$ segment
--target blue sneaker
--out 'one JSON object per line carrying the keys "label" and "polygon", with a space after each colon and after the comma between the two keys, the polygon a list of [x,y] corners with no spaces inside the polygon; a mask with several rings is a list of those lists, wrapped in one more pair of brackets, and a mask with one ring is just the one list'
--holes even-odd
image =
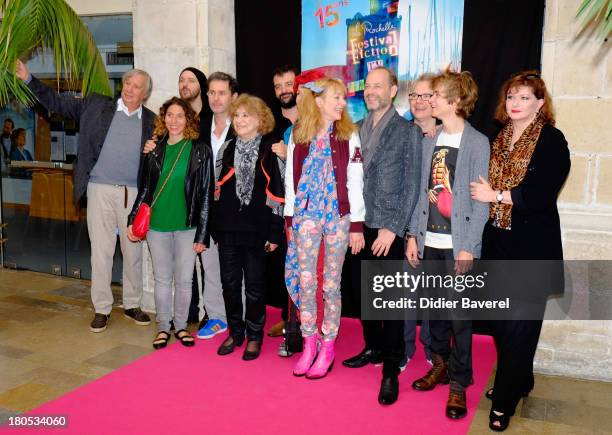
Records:
{"label": "blue sneaker", "polygon": [[213,338],[217,334],[225,332],[227,329],[227,324],[220,320],[216,319],[209,319],[207,323],[198,331],[197,338],[204,339],[208,339]]}

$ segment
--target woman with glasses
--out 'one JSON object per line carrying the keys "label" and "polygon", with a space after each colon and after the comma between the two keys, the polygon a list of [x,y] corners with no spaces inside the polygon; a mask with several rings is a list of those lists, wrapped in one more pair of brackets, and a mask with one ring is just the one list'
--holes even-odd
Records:
{"label": "woman with glasses", "polygon": [[[284,211],[290,231],[290,242],[286,260],[286,280],[288,291],[300,310],[301,330],[304,341],[304,350],[293,371],[293,375],[316,379],[325,377],[332,368],[335,356],[335,341],[339,329],[341,310],[340,279],[347,248],[351,247],[354,255],[364,247],[363,224],[365,213],[363,194],[363,164],[351,160],[360,146],[359,139],[346,107],[346,87],[338,79],[324,78],[307,84],[301,88],[298,106],[299,117],[293,131],[293,140],[289,142],[285,183],[286,205]],[[317,262],[322,241],[324,248],[323,275],[324,317],[321,328],[322,341],[318,352],[319,333],[317,323]]]}
{"label": "woman with glasses", "polygon": [[[489,143],[486,137],[471,126],[466,120],[473,110],[478,97],[478,88],[471,74],[466,71],[460,73],[448,71],[436,76],[432,81],[433,94],[429,101],[432,108],[432,115],[442,122],[442,127],[433,138],[424,138],[421,190],[421,194],[409,226],[406,255],[411,266],[417,267],[420,258],[430,261],[425,264],[425,273],[444,276],[463,275],[471,269],[473,260],[480,256],[482,231],[487,219],[487,206],[469,197],[469,183],[488,175]],[[467,415],[466,389],[472,382],[472,321],[455,316],[437,319],[429,312],[429,324],[433,365],[426,375],[413,382],[412,387],[418,391],[430,391],[440,384],[451,384],[446,409],[446,416],[453,419],[463,418]]]}
{"label": "woman with glasses", "polygon": [[[489,206],[489,220],[485,227],[483,236],[482,259],[490,260],[563,260],[563,255],[557,197],[570,171],[570,157],[567,143],[562,132],[556,129],[551,99],[544,82],[536,71],[525,71],[512,76],[501,88],[495,116],[504,126],[492,144],[489,179],[471,183],[471,197]],[[532,316],[523,316],[516,308],[512,313],[516,320],[502,320],[490,322],[498,354],[497,370],[493,389],[487,392],[487,397],[491,399],[490,428],[495,431],[505,431],[521,397],[527,396],[534,386],[533,361],[542,325],[542,318],[548,294],[561,291],[562,269],[544,272],[552,279],[550,289],[533,289],[532,296],[539,293],[540,320],[521,320]]]}

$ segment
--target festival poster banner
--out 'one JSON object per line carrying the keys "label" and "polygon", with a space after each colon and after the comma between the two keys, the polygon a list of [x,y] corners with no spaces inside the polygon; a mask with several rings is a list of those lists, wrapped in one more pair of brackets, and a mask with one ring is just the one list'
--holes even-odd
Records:
{"label": "festival poster banner", "polygon": [[394,104],[405,118],[411,119],[408,102],[409,82],[424,72],[436,72],[450,64],[454,70],[460,70],[462,38],[464,0],[302,0],[302,70],[319,69],[328,76],[342,79],[348,87],[349,111],[354,121],[361,119],[367,112],[363,99],[364,84],[368,71],[378,66],[385,66],[395,71],[400,82],[399,91]]}

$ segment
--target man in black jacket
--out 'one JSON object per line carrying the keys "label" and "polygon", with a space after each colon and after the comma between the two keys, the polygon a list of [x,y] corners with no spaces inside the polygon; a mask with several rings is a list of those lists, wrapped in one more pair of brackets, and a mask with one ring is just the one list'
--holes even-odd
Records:
{"label": "man in black jacket", "polygon": [[91,260],[92,274],[91,295],[96,315],[90,325],[91,332],[101,332],[106,329],[113,302],[111,287],[112,268],[118,229],[123,259],[123,295],[124,315],[140,325],[148,325],[151,318],[140,309],[142,293],[142,246],[127,239],[127,218],[137,194],[139,176],[143,161],[142,149],[145,141],[152,136],[155,114],[142,105],[151,94],[152,84],[150,76],[142,70],[132,70],[124,73],[121,98],[115,100],[95,93],[83,98],[66,97],[55,92],[30,74],[25,64],[17,60],[16,76],[25,82],[44,107],[79,122],[80,126],[77,159],[74,164],[74,199],[78,202],[86,193],[88,200],[87,220],[91,247]]}

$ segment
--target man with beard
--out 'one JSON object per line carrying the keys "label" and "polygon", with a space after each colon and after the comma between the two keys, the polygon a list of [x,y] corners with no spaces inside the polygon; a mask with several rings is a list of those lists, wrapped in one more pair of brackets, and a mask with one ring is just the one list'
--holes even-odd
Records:
{"label": "man with beard", "polygon": [[[398,92],[398,79],[392,71],[384,67],[377,67],[366,76],[364,95],[369,114],[359,123],[362,155],[353,157],[355,162],[362,162],[364,174],[364,187],[363,191],[366,208],[364,234],[366,245],[363,260],[404,260],[404,236],[417,201],[420,182],[422,147],[421,143],[422,133],[419,127],[400,116],[391,102]],[[383,374],[378,400],[379,404],[390,405],[397,400],[399,388],[398,378],[401,361],[405,353],[404,342],[404,322],[400,320],[363,320],[362,325],[366,347],[357,355],[342,362],[344,366],[355,368],[363,367],[369,363],[383,363]]]}
{"label": "man with beard", "polygon": [[[188,322],[195,323],[199,321],[199,305],[202,294],[202,300],[207,285],[211,292],[220,289],[220,278],[219,263],[207,253],[210,249],[202,253],[198,254],[194,268],[194,274],[192,282],[192,297],[189,311]],[[183,70],[179,76],[179,95],[184,101],[188,102],[200,118],[200,131],[206,131],[205,124],[212,113],[210,109],[206,92],[207,88],[207,79],[204,73],[198,69],[193,67],[188,67]],[[197,329],[201,329],[206,323],[208,319],[207,311]],[[201,280],[198,280],[197,272],[199,267]],[[203,308],[206,311],[206,305],[203,300]]]}
{"label": "man with beard", "polygon": [[[287,154],[287,145],[289,134],[289,129],[295,122],[297,118],[297,111],[296,98],[294,90],[294,84],[296,76],[296,70],[292,66],[286,65],[275,69],[273,76],[273,82],[275,95],[278,100],[281,109],[280,112],[275,111],[275,129],[274,134],[282,140],[272,145],[272,151],[280,158],[279,165],[282,174],[284,174],[285,162]],[[268,332],[269,337],[282,337],[288,317],[288,307],[286,303],[282,303],[281,320],[272,326]],[[287,356],[283,345],[279,351],[279,355],[283,356]],[[283,290],[283,296],[285,296],[284,288]]]}
{"label": "man with beard", "polygon": [[288,128],[296,122],[297,114],[296,95],[294,91],[294,84],[297,73],[294,67],[286,65],[275,70],[273,74],[273,82],[275,95],[279,102],[281,109],[280,113],[275,113],[275,131],[279,137],[283,138],[285,143],[288,142],[284,136]]}

